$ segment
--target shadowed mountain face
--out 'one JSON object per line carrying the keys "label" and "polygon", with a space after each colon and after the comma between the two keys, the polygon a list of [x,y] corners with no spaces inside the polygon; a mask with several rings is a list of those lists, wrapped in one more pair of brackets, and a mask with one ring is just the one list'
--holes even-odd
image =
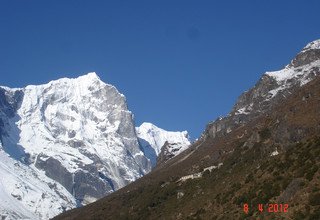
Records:
{"label": "shadowed mountain face", "polygon": [[[291,219],[295,218],[304,219],[320,219],[320,182],[320,111],[320,40],[307,45],[294,59],[291,63],[282,70],[264,74],[253,88],[241,95],[229,115],[208,124],[202,136],[189,148],[142,178],[118,191],[81,209],[75,209],[60,215],[55,219],[114,219],[241,219],[247,217],[251,219],[261,218],[266,219]],[[274,211],[266,204],[278,204],[289,208]],[[244,204],[248,204],[249,209],[247,213],[243,211]],[[258,210],[259,204],[263,204],[263,209]]]}

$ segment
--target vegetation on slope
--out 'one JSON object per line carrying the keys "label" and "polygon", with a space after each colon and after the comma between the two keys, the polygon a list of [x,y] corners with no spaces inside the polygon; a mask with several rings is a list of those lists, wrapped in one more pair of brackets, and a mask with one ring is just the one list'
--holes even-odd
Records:
{"label": "vegetation on slope", "polygon": [[[259,219],[320,219],[320,176],[319,172],[320,162],[320,116],[319,112],[320,106],[320,81],[319,77],[297,91],[266,114],[254,119],[246,124],[238,127],[225,135],[213,138],[209,136],[194,143],[192,147],[144,177],[105,198],[80,209],[72,210],[56,218],[59,219]],[[201,172],[205,168],[213,165],[218,166],[219,162],[224,164],[218,169],[203,172],[202,178],[177,181],[183,176]],[[269,212],[267,204],[276,204],[284,206],[277,212]],[[248,205],[248,213],[244,211],[244,204]],[[259,204],[263,204],[263,211],[258,210]],[[284,207],[286,203],[288,206],[285,213]]]}

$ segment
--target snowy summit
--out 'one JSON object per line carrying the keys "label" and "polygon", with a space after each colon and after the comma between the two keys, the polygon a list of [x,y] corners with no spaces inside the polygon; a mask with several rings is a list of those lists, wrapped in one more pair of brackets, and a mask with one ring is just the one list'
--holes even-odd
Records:
{"label": "snowy summit", "polygon": [[[148,152],[142,150],[145,146],[140,146],[141,139],[137,137],[132,114],[128,109],[125,97],[113,85],[107,84],[100,80],[96,73],[89,73],[77,78],[63,78],[41,85],[31,85],[18,89],[11,89],[7,87],[0,87],[0,156],[1,160],[0,167],[1,178],[0,183],[0,218],[46,219],[51,218],[67,209],[88,204],[119,189],[141,177],[151,171],[152,165]],[[156,140],[152,143],[157,153],[166,141],[182,141],[187,144],[186,139],[182,138],[186,133],[180,135],[154,127],[152,135]],[[143,126],[140,131],[144,131]]]}
{"label": "snowy summit", "polygon": [[136,127],[136,130],[139,141],[145,155],[150,159],[153,166],[156,166],[157,157],[160,153],[162,148],[166,143],[176,144],[174,151],[175,151],[174,156],[179,154],[186,149],[187,149],[190,144],[190,139],[187,131],[178,132],[168,131],[162,129],[150,123],[145,122],[138,127]]}

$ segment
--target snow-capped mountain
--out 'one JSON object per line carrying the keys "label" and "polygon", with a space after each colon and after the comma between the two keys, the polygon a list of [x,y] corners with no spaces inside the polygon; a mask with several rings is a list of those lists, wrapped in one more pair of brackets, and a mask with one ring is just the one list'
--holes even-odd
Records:
{"label": "snow-capped mountain", "polygon": [[[291,62],[291,63],[281,70],[277,71],[266,72],[255,86],[255,87],[241,95],[233,110],[234,110],[234,114],[247,114],[251,111],[257,109],[261,111],[265,111],[267,106],[269,106],[270,101],[277,102],[291,94],[293,90],[311,81],[318,73],[320,65],[320,40],[316,40],[308,44]],[[250,99],[251,103],[247,103]]]}
{"label": "snow-capped mountain", "polygon": [[[319,192],[315,190],[315,185],[319,184],[319,168],[320,118],[320,86],[320,39],[307,45],[283,70],[265,73],[255,86],[240,96],[234,107],[228,115],[210,123],[202,136],[183,152],[155,169],[148,175],[142,178],[135,184],[131,184],[94,204],[60,215],[56,219],[76,219],[83,216],[87,219],[118,219],[121,212],[121,218],[152,219],[219,219],[239,219],[260,216],[264,219],[295,219],[298,215],[305,219],[319,219]],[[273,203],[302,204],[298,206],[290,206],[291,212],[263,213],[257,209],[244,213],[239,207],[248,201],[252,207],[258,203],[268,204]],[[139,137],[150,138],[149,143],[157,143],[157,136],[152,125],[148,125],[140,132]],[[147,149],[160,150],[151,146]],[[101,207],[112,207],[109,209],[101,209]]]}
{"label": "snow-capped mountain", "polygon": [[153,167],[157,164],[157,159],[162,150],[163,154],[167,155],[167,160],[177,155],[186,149],[187,149],[190,144],[190,139],[187,131],[178,132],[168,131],[162,129],[150,123],[145,122],[138,127],[136,127],[136,130],[140,145],[141,146],[146,157],[150,159]]}
{"label": "snow-capped mountain", "polygon": [[[0,87],[0,154],[1,158],[0,169],[0,207],[1,213],[9,218],[46,219],[52,217],[65,210],[90,203],[122,187],[148,173],[152,168],[150,160],[141,149],[136,133],[132,113],[128,110],[125,97],[113,86],[102,82],[94,72],[74,79],[65,78],[53,81],[43,85],[31,85],[24,88],[13,89],[6,87]],[[161,136],[161,143],[166,141],[166,136]]]}
{"label": "snow-capped mountain", "polygon": [[284,100],[297,89],[314,79],[320,74],[320,40],[316,40],[306,45],[289,64],[279,71],[266,72],[260,79],[253,88],[243,93],[238,99],[232,110],[228,116],[218,119],[208,124],[206,130],[203,135],[204,136],[208,135],[213,137],[229,133],[237,127],[268,111],[275,105],[282,102]]}

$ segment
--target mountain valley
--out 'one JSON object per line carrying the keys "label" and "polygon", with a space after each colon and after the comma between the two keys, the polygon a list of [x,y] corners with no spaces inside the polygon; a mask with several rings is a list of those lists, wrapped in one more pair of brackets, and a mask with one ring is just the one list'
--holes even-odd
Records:
{"label": "mountain valley", "polygon": [[[87,206],[69,211],[58,216],[54,219],[123,219],[280,219],[320,219],[320,213],[320,150],[320,113],[320,39],[309,43],[283,70],[265,73],[253,88],[243,93],[239,98],[229,114],[208,124],[201,137],[182,153],[157,167],[150,173],[114,193]],[[282,207],[282,209],[273,209],[269,207]]]}

